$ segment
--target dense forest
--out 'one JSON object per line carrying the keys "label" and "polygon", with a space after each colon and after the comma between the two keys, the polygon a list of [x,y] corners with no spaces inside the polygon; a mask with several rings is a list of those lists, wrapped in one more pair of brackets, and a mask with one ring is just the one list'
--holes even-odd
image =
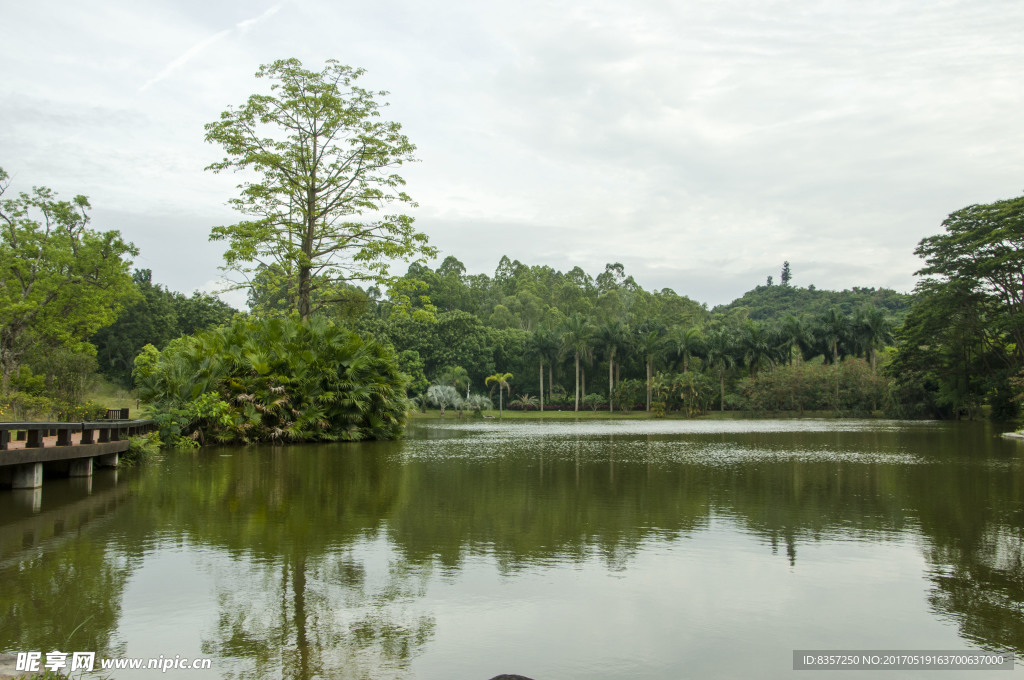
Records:
{"label": "dense forest", "polygon": [[[565,272],[502,258],[493,276],[469,273],[458,259],[449,255],[436,269],[413,264],[403,277],[417,291],[413,309],[398,309],[376,289],[314,281],[312,288],[316,318],[329,319],[394,349],[402,370],[409,376],[408,395],[422,407],[471,408],[498,403],[494,387],[485,383],[488,376],[509,373],[507,399],[513,409],[552,410],[644,410],[693,416],[713,410],[790,411],[827,410],[860,415],[878,411],[905,417],[978,417],[983,403],[998,403],[999,376],[977,376],[974,393],[942,392],[956,376],[940,357],[925,370],[899,374],[919,349],[898,339],[919,340],[923,329],[910,327],[933,301],[921,292],[935,287],[934,281],[912,295],[871,288],[831,291],[783,283],[758,286],[731,303],[712,309],[670,289],[647,292],[616,262],[594,277],[578,268]],[[114,324],[93,336],[103,374],[131,388],[131,371],[125,369],[148,343],[162,351],[172,338],[224,323],[233,315],[230,308],[205,296],[184,297],[152,283],[148,272],[140,271],[133,278],[139,296]],[[250,293],[250,314],[260,318],[289,317],[288,293],[278,287],[256,286]],[[190,331],[173,325],[184,318],[195,326]]]}
{"label": "dense forest", "polygon": [[[308,285],[312,315],[391,350],[407,380],[406,394],[415,406],[480,411],[501,402],[504,408],[532,410],[637,410],[693,416],[714,411],[831,411],[837,414],[944,418],[1015,417],[1020,381],[1019,271],[1012,271],[1019,250],[1008,245],[1008,229],[1020,228],[1024,198],[955,212],[944,224],[946,233],[923,240],[917,251],[925,260],[921,282],[911,295],[874,287],[834,291],[793,285],[789,262],[783,264],[778,284],[758,285],[731,303],[712,308],[668,288],[648,292],[617,262],[592,275],[578,267],[566,272],[502,257],[493,275],[469,273],[457,258],[449,255],[435,268],[415,262],[392,288],[403,292],[401,304],[373,285],[364,288],[315,276]],[[52,318],[40,314],[4,348],[5,410],[15,414],[44,413],[71,415],[87,395],[90,375],[97,373],[128,390],[140,386],[139,362],[170,347],[183,357],[182,340],[250,318],[288,320],[295,312],[295,289],[267,268],[254,276],[246,313],[235,310],[208,294],[181,295],[153,282],[149,270],[110,274],[112,283],[102,324],[73,326],[53,301]],[[285,347],[274,349],[272,337],[261,350],[285,357]],[[993,220],[1005,225],[1002,232],[983,231]],[[11,316],[19,309],[9,301],[4,311]],[[3,327],[8,337],[16,323]],[[979,252],[995,261],[986,265]]]}
{"label": "dense forest", "polygon": [[[240,313],[210,295],[174,293],[155,283],[149,270],[131,270],[138,250],[117,231],[92,230],[87,197],[62,200],[46,186],[12,194],[9,176],[0,168],[0,417],[86,418],[99,409],[88,402],[90,379],[97,372],[151,404],[167,442],[339,439],[397,436],[410,405],[479,413],[487,409],[556,410],[635,411],[691,417],[715,411],[806,412],[924,418],[1014,418],[1024,378],[1024,197],[963,208],[945,219],[942,232],[920,241],[921,279],[911,295],[874,287],[832,291],[796,285],[790,264],[736,300],[713,309],[669,288],[647,291],[617,262],[591,273],[577,266],[566,272],[502,257],[492,275],[471,272],[452,254],[431,269],[439,254],[409,216],[391,211],[414,203],[397,171],[416,157],[399,124],[381,120],[379,95],[355,84],[364,72],[329,59],[318,73],[289,58],[261,66],[256,76],[274,81],[269,94],[255,95],[205,126],[207,141],[225,152],[207,171],[254,173],[229,202],[242,217],[237,224],[211,228],[210,240],[225,242],[224,265],[246,282],[249,310]],[[391,271],[398,261],[411,263],[404,275]]]}

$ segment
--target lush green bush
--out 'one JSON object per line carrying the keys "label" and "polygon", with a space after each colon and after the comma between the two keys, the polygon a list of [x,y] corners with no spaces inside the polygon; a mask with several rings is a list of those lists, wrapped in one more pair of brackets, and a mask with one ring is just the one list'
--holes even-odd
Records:
{"label": "lush green bush", "polygon": [[239,320],[227,326],[172,341],[162,353],[146,347],[136,364],[135,376],[141,399],[154,406],[163,441],[170,446],[190,445],[189,442],[342,441],[395,438],[403,434],[409,404],[405,394],[408,377],[399,370],[395,353],[321,318],[303,322],[293,319]]}
{"label": "lush green bush", "polygon": [[864,415],[884,405],[890,390],[887,378],[873,372],[865,360],[849,358],[840,363],[838,373],[835,366],[808,362],[780,366],[740,382],[740,389],[743,399],[743,408],[754,411],[773,411],[836,410],[852,414]]}
{"label": "lush green bush", "polygon": [[629,413],[635,406],[644,401],[646,393],[646,382],[638,379],[628,379],[620,382],[615,391],[615,405],[619,410]]}
{"label": "lush green bush", "polygon": [[146,434],[129,437],[129,447],[127,451],[121,454],[120,459],[121,464],[129,466],[133,466],[150,458],[158,453],[161,447],[161,441],[157,432],[151,432]]}
{"label": "lush green bush", "polygon": [[12,392],[0,398],[0,420],[16,422],[27,421],[46,421],[50,420],[67,421],[90,421],[105,417],[107,410],[105,406],[91,402],[76,402],[51,398],[47,396],[22,392]]}

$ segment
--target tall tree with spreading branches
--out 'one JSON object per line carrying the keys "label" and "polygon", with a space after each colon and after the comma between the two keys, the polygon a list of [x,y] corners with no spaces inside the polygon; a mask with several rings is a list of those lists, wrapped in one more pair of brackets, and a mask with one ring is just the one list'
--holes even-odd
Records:
{"label": "tall tree with spreading branches", "polygon": [[85,340],[100,328],[113,322],[124,304],[135,296],[130,273],[131,257],[139,253],[132,243],[123,240],[119,231],[98,232],[90,228],[90,204],[85,196],[76,196],[70,201],[60,200],[50,188],[38,187],[13,197],[9,195],[10,177],[0,168],[0,391],[7,392],[12,374],[18,367],[22,355],[29,345],[42,343],[75,351],[96,352]]}
{"label": "tall tree with spreading branches", "polygon": [[414,230],[412,216],[385,212],[392,205],[416,206],[402,188],[406,182],[396,171],[414,160],[415,147],[402,132],[399,123],[381,120],[379,100],[387,92],[372,92],[354,84],[365,72],[330,59],[320,72],[306,70],[296,58],[261,65],[255,76],[271,80],[270,94],[253,94],[241,108],[229,107],[216,122],[207,123],[205,141],[223,146],[226,156],[206,168],[215,172],[228,170],[253,172],[256,177],[239,185],[240,195],[228,202],[247,218],[234,225],[213,227],[210,239],[228,242],[224,267],[248,277],[259,271],[275,271],[286,283],[299,315],[305,320],[313,313],[312,288],[316,282],[369,282],[390,287],[399,299],[408,292],[396,289],[399,279],[390,275],[389,264],[395,260],[415,260],[436,255],[425,235]]}

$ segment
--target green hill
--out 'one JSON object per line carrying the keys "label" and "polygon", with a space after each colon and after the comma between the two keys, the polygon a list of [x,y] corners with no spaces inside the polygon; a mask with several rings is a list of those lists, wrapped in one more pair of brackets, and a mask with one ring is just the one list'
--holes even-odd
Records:
{"label": "green hill", "polygon": [[715,307],[711,313],[724,315],[745,308],[749,318],[760,321],[781,319],[788,315],[798,316],[802,314],[813,316],[821,314],[833,307],[837,307],[849,316],[859,307],[872,306],[885,309],[897,323],[901,323],[909,308],[911,296],[884,288],[867,288],[855,287],[849,290],[835,291],[779,285],[760,285],[728,304]]}

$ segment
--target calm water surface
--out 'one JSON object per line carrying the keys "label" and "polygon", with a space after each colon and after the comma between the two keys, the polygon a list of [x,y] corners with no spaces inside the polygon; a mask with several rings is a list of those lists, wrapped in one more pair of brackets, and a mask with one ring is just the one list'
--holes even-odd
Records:
{"label": "calm water surface", "polygon": [[[98,474],[91,480],[53,480],[37,492],[0,492],[0,652],[96,650],[101,657],[211,657],[214,668],[188,677],[275,678],[487,678],[510,671],[542,680],[569,678],[811,678],[816,673],[792,671],[793,649],[1011,650],[1024,655],[1024,448],[982,424],[812,420],[509,422],[448,420],[416,423],[405,442],[218,449],[171,455],[138,469]],[[1011,671],[944,671],[942,678],[1021,677],[1024,666]],[[929,678],[935,672],[870,672],[870,677]],[[117,671],[115,678],[154,677],[155,671]]]}

